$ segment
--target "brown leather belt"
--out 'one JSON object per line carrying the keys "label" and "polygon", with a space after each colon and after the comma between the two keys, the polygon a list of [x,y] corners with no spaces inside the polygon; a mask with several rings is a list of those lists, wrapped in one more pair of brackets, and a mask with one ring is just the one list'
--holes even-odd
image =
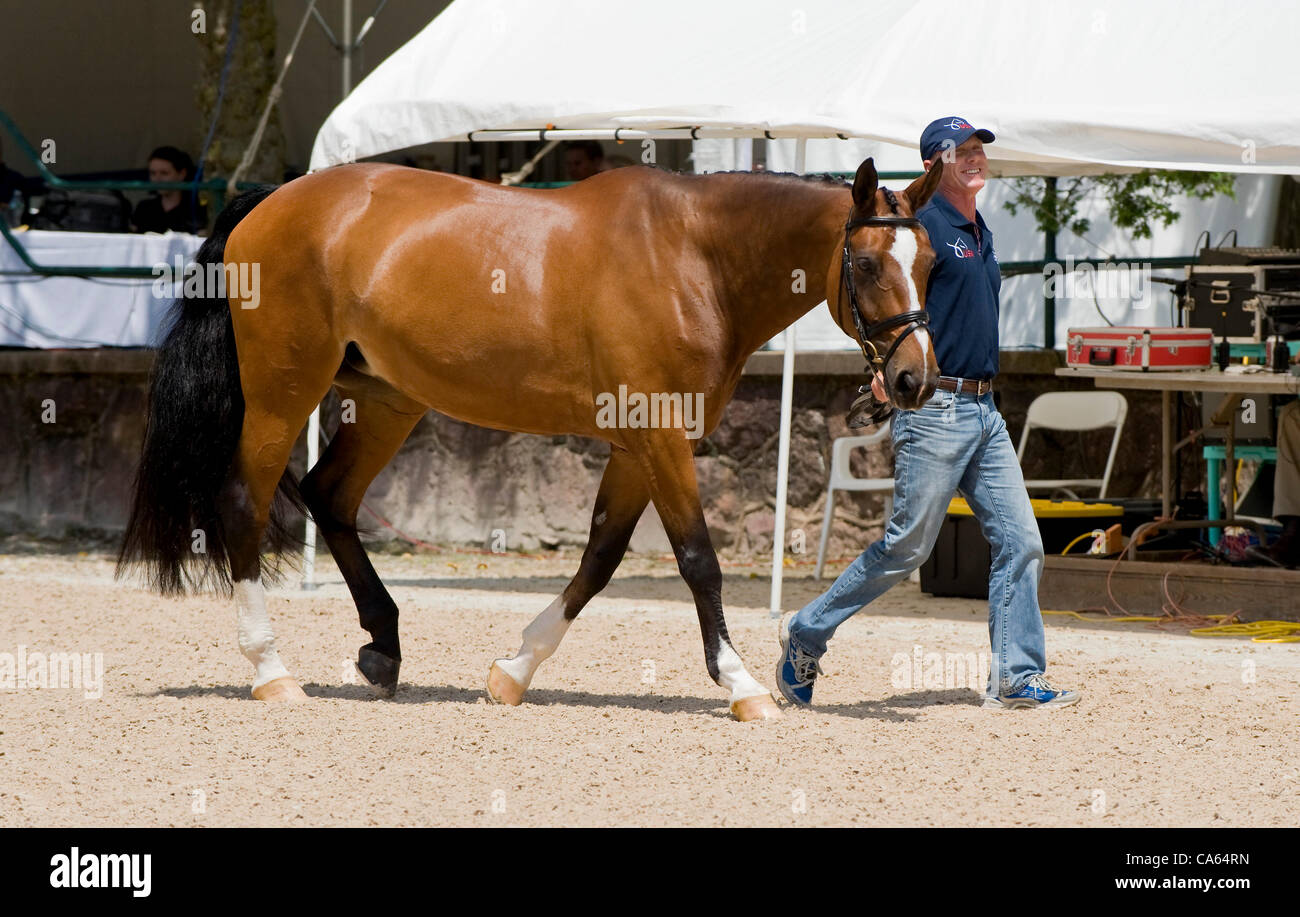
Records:
{"label": "brown leather belt", "polygon": [[992,380],[971,380],[945,376],[941,376],[937,386],[941,390],[957,393],[981,395],[986,394],[992,391]]}

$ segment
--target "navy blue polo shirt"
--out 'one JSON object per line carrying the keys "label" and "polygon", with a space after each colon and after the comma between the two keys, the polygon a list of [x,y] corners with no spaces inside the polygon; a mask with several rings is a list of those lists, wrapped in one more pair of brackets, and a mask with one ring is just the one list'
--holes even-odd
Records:
{"label": "navy blue polo shirt", "polygon": [[998,372],[1000,271],[993,245],[993,238],[980,213],[976,213],[977,224],[972,224],[939,192],[915,214],[927,231],[937,258],[928,280],[926,302],[938,365],[943,375],[978,380],[992,379]]}

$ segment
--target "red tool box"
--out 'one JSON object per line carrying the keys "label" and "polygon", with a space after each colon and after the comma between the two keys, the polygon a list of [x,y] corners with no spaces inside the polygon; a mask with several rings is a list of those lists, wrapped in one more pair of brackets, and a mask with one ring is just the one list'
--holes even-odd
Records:
{"label": "red tool box", "polygon": [[1205,369],[1212,364],[1213,332],[1207,328],[1144,327],[1135,326],[1069,328],[1067,339],[1067,365],[1071,367],[1108,367],[1118,370],[1161,371]]}

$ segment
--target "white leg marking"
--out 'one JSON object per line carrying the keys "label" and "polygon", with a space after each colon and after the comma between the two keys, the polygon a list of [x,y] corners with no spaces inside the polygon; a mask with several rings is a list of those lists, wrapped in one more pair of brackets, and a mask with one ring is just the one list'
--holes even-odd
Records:
{"label": "white leg marking", "polygon": [[[907,285],[910,310],[919,310],[920,306],[917,288],[913,277],[912,270],[918,248],[917,240],[913,230],[898,228],[895,232],[894,242],[890,254],[898,262]],[[929,335],[922,329],[914,333],[919,340],[922,351],[922,378],[920,384],[923,388],[928,382],[928,356],[930,345]]]}
{"label": "white leg marking", "polygon": [[722,686],[730,691],[732,703],[745,698],[770,694],[770,692],[750,676],[738,655],[728,642],[721,640],[716,658],[719,674],[718,682]]}
{"label": "white leg marking", "polygon": [[256,689],[277,678],[288,677],[289,673],[279,658],[275,645],[275,637],[266,611],[264,591],[260,579],[239,581],[234,584],[237,612],[238,638],[240,650],[255,667],[255,678],[252,687]]}
{"label": "white leg marking", "polygon": [[524,688],[528,687],[539,664],[553,654],[567,631],[571,622],[564,617],[564,607],[561,597],[557,598],[524,629],[522,646],[513,658],[506,660],[498,660],[496,665]]}

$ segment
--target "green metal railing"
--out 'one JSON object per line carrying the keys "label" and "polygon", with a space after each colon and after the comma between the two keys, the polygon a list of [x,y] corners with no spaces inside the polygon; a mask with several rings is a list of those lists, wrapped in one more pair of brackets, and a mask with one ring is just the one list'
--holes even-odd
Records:
{"label": "green metal railing", "polygon": [[[19,151],[33,163],[41,179],[50,188],[72,190],[175,190],[208,191],[213,197],[214,213],[224,209],[227,181],[217,178],[201,182],[156,182],[133,180],[80,181],[61,178],[52,172],[5,111],[0,108],[0,125],[15,142]],[[155,272],[149,267],[105,266],[56,266],[40,264],[32,258],[17,236],[1,219],[0,232],[32,273],[50,276],[123,277],[153,277]],[[1000,263],[1000,272],[1005,277],[1044,272],[1048,264],[1059,263],[1055,257],[1055,238],[1049,233],[1045,237],[1045,259]],[[1125,263],[1139,262],[1157,269],[1182,267],[1197,262],[1194,256],[1125,259]],[[1045,294],[1048,303],[1044,341],[1050,346],[1054,343],[1053,303],[1050,294]],[[893,171],[878,173],[881,180],[912,180],[924,174],[918,171]],[[547,189],[564,187],[574,183],[567,181],[522,182],[520,187]],[[1115,263],[1115,259],[1073,258],[1073,264],[1100,267]],[[261,183],[241,182],[236,187],[242,191],[265,186]],[[851,172],[832,172],[834,176],[851,180],[855,174]]]}
{"label": "green metal railing", "polygon": [[[225,179],[215,178],[200,182],[156,182],[137,180],[72,180],[61,178],[50,170],[39,154],[4,110],[0,108],[0,126],[14,142],[17,148],[35,167],[39,177],[48,188],[64,190],[96,190],[141,191],[164,190],[206,191],[212,195],[216,213],[224,208],[227,183]],[[15,233],[0,219],[0,232],[32,273],[53,276],[120,277],[154,277],[153,268],[117,266],[57,266],[40,264],[32,258]],[[239,182],[237,190],[246,190],[264,186],[254,182]]]}
{"label": "green metal railing", "polygon": [[[1176,268],[1197,263],[1197,258],[1192,256],[1146,257],[1134,256],[1126,259],[1074,257],[1068,259],[1076,268],[1085,265],[1100,267],[1123,265],[1148,265],[1153,269],[1161,269]],[[1061,265],[1063,259],[1042,259],[1038,260],[1004,262],[999,264],[1000,272],[1003,277],[1037,273],[1042,273],[1049,264]]]}

